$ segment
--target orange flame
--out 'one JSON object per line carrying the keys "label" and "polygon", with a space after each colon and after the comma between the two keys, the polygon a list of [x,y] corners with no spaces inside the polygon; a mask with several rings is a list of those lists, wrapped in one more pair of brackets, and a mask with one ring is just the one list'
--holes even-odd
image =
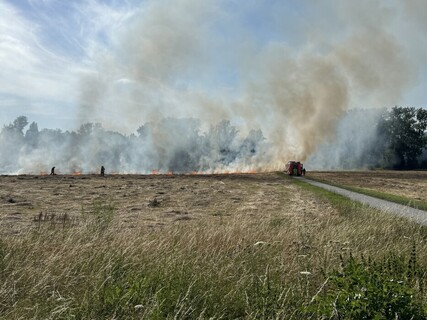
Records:
{"label": "orange flame", "polygon": [[159,174],[158,173],[158,170],[152,170],[152,174],[155,175]]}
{"label": "orange flame", "polygon": [[73,176],[77,176],[81,175],[81,172],[76,172],[72,173]]}

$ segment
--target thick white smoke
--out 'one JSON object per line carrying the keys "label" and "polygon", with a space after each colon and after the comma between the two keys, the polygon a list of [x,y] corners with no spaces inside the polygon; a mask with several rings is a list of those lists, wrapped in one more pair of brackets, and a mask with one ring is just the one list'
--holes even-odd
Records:
{"label": "thick white smoke", "polygon": [[238,134],[238,130],[227,121],[223,121],[213,126],[206,132],[200,131],[200,121],[192,119],[165,118],[157,122],[149,122],[139,127],[135,135],[126,136],[117,132],[107,131],[100,124],[84,123],[77,132],[44,129],[39,131],[37,124],[33,122],[28,128],[26,117],[19,117],[12,123],[4,127],[0,133],[0,142],[4,151],[0,155],[0,173],[49,173],[50,168],[56,166],[56,173],[98,173],[102,164],[106,168],[108,173],[193,173],[213,173],[231,171],[240,171],[263,170],[257,165],[267,160],[260,160],[266,153],[269,147],[260,131],[252,130],[242,139]]}
{"label": "thick white smoke", "polygon": [[[158,0],[148,2],[111,35],[108,45],[99,49],[94,57],[92,72],[85,74],[81,81],[80,108],[78,114],[79,125],[88,122],[98,122],[108,129],[130,134],[146,122],[151,124],[137,134],[139,142],[121,151],[123,159],[112,166],[121,172],[146,172],[150,167],[154,170],[219,172],[232,170],[245,171],[263,171],[281,169],[287,161],[292,159],[304,161],[324,142],[334,138],[337,124],[348,108],[356,106],[369,107],[381,107],[403,103],[402,98],[415,79],[415,65],[412,59],[418,52],[406,36],[415,31],[420,22],[405,23],[427,5],[418,1],[393,2],[383,1],[324,1],[320,3],[276,1],[267,4],[257,1],[178,0],[174,1]],[[67,151],[76,156],[65,165],[71,170],[73,166],[89,170],[107,159],[98,152],[100,139],[91,134],[86,141],[69,140]],[[239,132],[229,132],[234,140],[225,151],[214,141],[206,142],[214,135],[212,129],[223,120],[230,120]],[[266,139],[257,139],[256,153],[242,154],[243,141],[255,131],[259,130]],[[23,162],[22,169],[29,168],[28,163],[44,162],[46,157],[33,152]],[[103,146],[121,145],[120,136],[108,135],[108,139],[102,138]],[[195,137],[189,137],[181,127],[194,126]],[[189,119],[197,119],[201,122],[197,126]],[[230,159],[223,159],[226,150]]]}

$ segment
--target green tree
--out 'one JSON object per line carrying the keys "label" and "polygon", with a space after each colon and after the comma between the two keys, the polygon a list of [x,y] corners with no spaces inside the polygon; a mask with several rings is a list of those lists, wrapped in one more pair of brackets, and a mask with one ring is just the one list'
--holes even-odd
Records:
{"label": "green tree", "polygon": [[396,106],[384,114],[379,124],[379,133],[384,138],[386,147],[384,154],[386,166],[393,167],[397,169],[407,169],[417,167],[419,158],[427,144],[426,132],[427,128],[427,110],[421,108],[407,107],[398,107]]}
{"label": "green tree", "polygon": [[38,143],[39,133],[38,126],[36,122],[32,122],[29,127],[25,134],[25,139],[26,143],[32,147],[36,147]]}
{"label": "green tree", "polygon": [[16,133],[22,136],[24,135],[23,131],[26,126],[28,125],[28,121],[26,116],[19,116],[11,123],[3,128],[3,132],[14,133]]}
{"label": "green tree", "polygon": [[86,123],[81,125],[77,133],[82,136],[86,137],[98,131],[103,131],[102,125],[99,123]]}

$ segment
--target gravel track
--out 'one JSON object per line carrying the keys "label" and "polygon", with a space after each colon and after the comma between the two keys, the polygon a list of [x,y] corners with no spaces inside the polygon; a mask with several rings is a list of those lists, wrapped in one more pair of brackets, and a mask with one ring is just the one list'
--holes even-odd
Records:
{"label": "gravel track", "polygon": [[361,203],[385,212],[395,214],[395,215],[408,218],[422,224],[427,225],[427,211],[417,209],[407,206],[376,198],[351,191],[341,188],[322,183],[305,178],[301,177],[294,177],[297,179],[301,180],[310,184],[344,196],[352,200],[357,201]]}

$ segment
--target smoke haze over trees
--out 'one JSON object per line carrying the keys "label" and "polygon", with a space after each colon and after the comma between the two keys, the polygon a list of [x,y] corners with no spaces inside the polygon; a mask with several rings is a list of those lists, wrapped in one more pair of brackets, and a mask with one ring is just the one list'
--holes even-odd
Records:
{"label": "smoke haze over trees", "polygon": [[[126,173],[185,173],[198,172],[209,173],[266,171],[271,170],[271,155],[276,146],[267,140],[260,130],[252,130],[246,135],[241,134],[237,126],[233,126],[229,121],[223,120],[202,132],[199,119],[184,119],[164,118],[156,122],[148,122],[142,125],[133,133],[128,135],[104,129],[100,123],[88,123],[81,125],[77,131],[66,131],[47,129],[39,130],[37,123],[29,123],[25,116],[20,116],[11,123],[3,127],[0,134],[0,174],[29,173],[37,174],[49,171],[52,166],[56,166],[59,173],[97,173],[102,164],[107,168],[107,172]],[[427,109],[395,107],[388,110],[356,110],[348,111],[339,124],[334,138],[318,147],[316,151],[308,158],[306,165],[309,169],[343,169],[388,168],[402,169],[427,168]],[[283,166],[289,160],[296,160],[283,158]]]}
{"label": "smoke haze over trees", "polygon": [[[427,81],[426,38],[420,30],[425,30],[427,3],[421,0],[396,1],[378,0],[343,1],[339,0],[309,1],[276,0],[270,1],[174,0],[125,1],[108,0],[74,1],[26,1],[0,0],[0,55],[3,62],[0,80],[0,122],[5,123],[24,113],[35,121],[27,135],[28,126],[21,130],[22,123],[14,124],[8,135],[17,142],[9,148],[21,154],[23,145],[31,156],[27,158],[6,152],[4,167],[37,171],[38,161],[55,162],[66,160],[68,171],[81,166],[88,171],[107,156],[113,160],[112,167],[128,172],[175,168],[179,170],[224,170],[235,168],[280,170],[288,158],[305,161],[324,145],[333,140],[341,119],[350,116],[346,112],[360,106],[372,108],[397,105],[418,105],[425,102]],[[261,131],[264,138],[253,156],[246,158],[245,140],[259,139],[259,134],[249,132],[253,129]],[[356,159],[344,157],[345,166],[353,167],[377,161],[357,151]],[[77,132],[40,131],[40,127],[75,129],[82,126]],[[357,139],[356,150],[364,148],[363,131]],[[231,121],[226,129],[215,129],[225,118]],[[127,158],[129,147],[138,158]],[[349,120],[349,126],[358,131],[356,124]],[[45,143],[55,141],[47,151]],[[113,153],[119,145],[125,149]],[[160,119],[198,119],[194,120],[164,120]],[[267,142],[275,147],[264,147]],[[112,141],[104,140],[106,134]],[[136,131],[144,123],[144,129]],[[336,152],[337,160],[342,153]]]}
{"label": "smoke haze over trees", "polygon": [[335,138],[321,145],[318,149],[307,161],[307,165],[317,169],[356,169],[371,168],[404,169],[427,168],[427,110],[422,108],[395,107],[390,109],[375,110],[371,109],[360,109],[348,111],[340,122],[337,128]]}
{"label": "smoke haze over trees", "polygon": [[97,172],[102,164],[109,172],[126,173],[151,173],[155,171],[162,173],[175,172],[173,173],[243,171],[262,170],[261,164],[266,162],[265,156],[268,145],[260,130],[252,130],[245,136],[240,135],[236,127],[232,126],[229,121],[221,121],[206,132],[201,132],[199,120],[193,119],[178,119],[166,118],[156,122],[148,122],[138,128],[135,134],[125,135],[121,133],[106,130],[98,123],[85,123],[76,131],[66,131],[47,129],[39,130],[36,123],[32,122],[26,130],[28,123],[26,116],[20,116],[10,124],[4,126],[0,134],[0,173],[33,173],[48,172],[52,166],[56,166],[57,172],[66,173],[82,172],[84,173]]}

